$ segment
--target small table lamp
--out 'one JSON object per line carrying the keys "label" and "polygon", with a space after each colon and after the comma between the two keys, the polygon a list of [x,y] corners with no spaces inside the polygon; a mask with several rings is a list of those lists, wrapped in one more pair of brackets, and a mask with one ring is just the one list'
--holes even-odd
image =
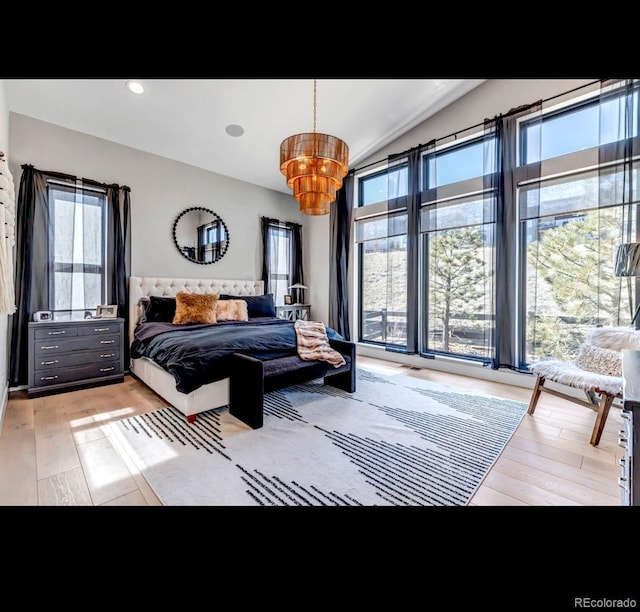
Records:
{"label": "small table lamp", "polygon": [[[615,276],[620,277],[640,277],[640,243],[625,243],[616,246],[614,270]],[[631,321],[631,325],[640,330],[640,303],[638,303]]]}
{"label": "small table lamp", "polygon": [[304,290],[309,288],[300,283],[297,283],[290,286],[289,285],[289,289],[295,289],[296,291],[294,298],[295,299],[294,304],[304,304]]}

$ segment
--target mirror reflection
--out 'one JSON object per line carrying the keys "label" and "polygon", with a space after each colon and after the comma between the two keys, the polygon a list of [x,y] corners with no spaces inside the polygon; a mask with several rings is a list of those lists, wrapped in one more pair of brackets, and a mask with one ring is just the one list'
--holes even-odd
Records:
{"label": "mirror reflection", "polygon": [[193,207],[183,211],[177,218],[173,227],[173,235],[175,244],[182,255],[190,261],[201,264],[208,264],[213,263],[221,259],[227,251],[229,240],[229,235],[226,225],[218,215],[211,210],[201,207]]}

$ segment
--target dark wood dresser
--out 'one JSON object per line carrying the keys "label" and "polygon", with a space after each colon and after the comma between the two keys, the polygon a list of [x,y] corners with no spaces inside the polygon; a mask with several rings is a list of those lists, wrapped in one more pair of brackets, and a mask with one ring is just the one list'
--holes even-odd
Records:
{"label": "dark wood dresser", "polygon": [[28,361],[28,397],[34,397],[124,381],[124,318],[113,319],[87,319],[34,322],[28,323]]}
{"label": "dark wood dresser", "polygon": [[619,478],[619,484],[621,488],[621,504],[627,506],[635,506],[640,505],[640,445],[639,441],[640,423],[640,350],[624,349],[622,353],[623,385],[623,407],[622,411],[623,427],[619,433],[619,445],[625,449],[625,454],[620,460],[621,474]]}

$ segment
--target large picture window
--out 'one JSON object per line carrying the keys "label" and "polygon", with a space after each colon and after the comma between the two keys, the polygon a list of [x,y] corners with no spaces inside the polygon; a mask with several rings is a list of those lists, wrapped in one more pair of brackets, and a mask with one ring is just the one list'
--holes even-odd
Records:
{"label": "large picture window", "polygon": [[[588,331],[598,325],[629,325],[640,296],[640,279],[614,276],[614,254],[618,244],[640,242],[639,180],[636,164],[640,157],[638,81],[613,81],[591,84],[586,92],[575,92],[516,109],[478,126],[414,149],[420,153],[419,176],[413,165],[399,166],[390,158],[387,165],[357,173],[355,233],[357,248],[358,341],[390,348],[435,357],[446,355],[526,372],[532,362],[549,357],[571,359]],[[417,244],[418,266],[410,265]]]}
{"label": "large picture window", "polygon": [[[599,325],[628,325],[638,296],[635,279],[616,277],[614,273],[614,255],[617,244],[638,241],[638,175],[631,152],[638,135],[638,93],[636,89],[618,86],[602,92],[598,97],[546,115],[540,119],[522,120],[520,131],[522,144],[518,194],[523,278],[521,286],[521,317],[523,333],[522,363],[526,364],[552,357],[568,360],[574,357],[588,330]],[[535,180],[526,180],[527,170],[532,164],[539,164],[540,177]]]}

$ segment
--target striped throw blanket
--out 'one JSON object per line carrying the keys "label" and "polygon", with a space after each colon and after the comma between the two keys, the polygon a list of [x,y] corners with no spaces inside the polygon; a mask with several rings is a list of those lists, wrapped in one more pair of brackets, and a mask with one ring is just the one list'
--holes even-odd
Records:
{"label": "striped throw blanket", "polygon": [[325,325],[319,321],[310,321],[296,320],[294,324],[297,342],[297,351],[300,358],[307,361],[314,360],[321,360],[326,361],[336,367],[346,364],[344,357],[337,351],[331,348],[326,332]]}

